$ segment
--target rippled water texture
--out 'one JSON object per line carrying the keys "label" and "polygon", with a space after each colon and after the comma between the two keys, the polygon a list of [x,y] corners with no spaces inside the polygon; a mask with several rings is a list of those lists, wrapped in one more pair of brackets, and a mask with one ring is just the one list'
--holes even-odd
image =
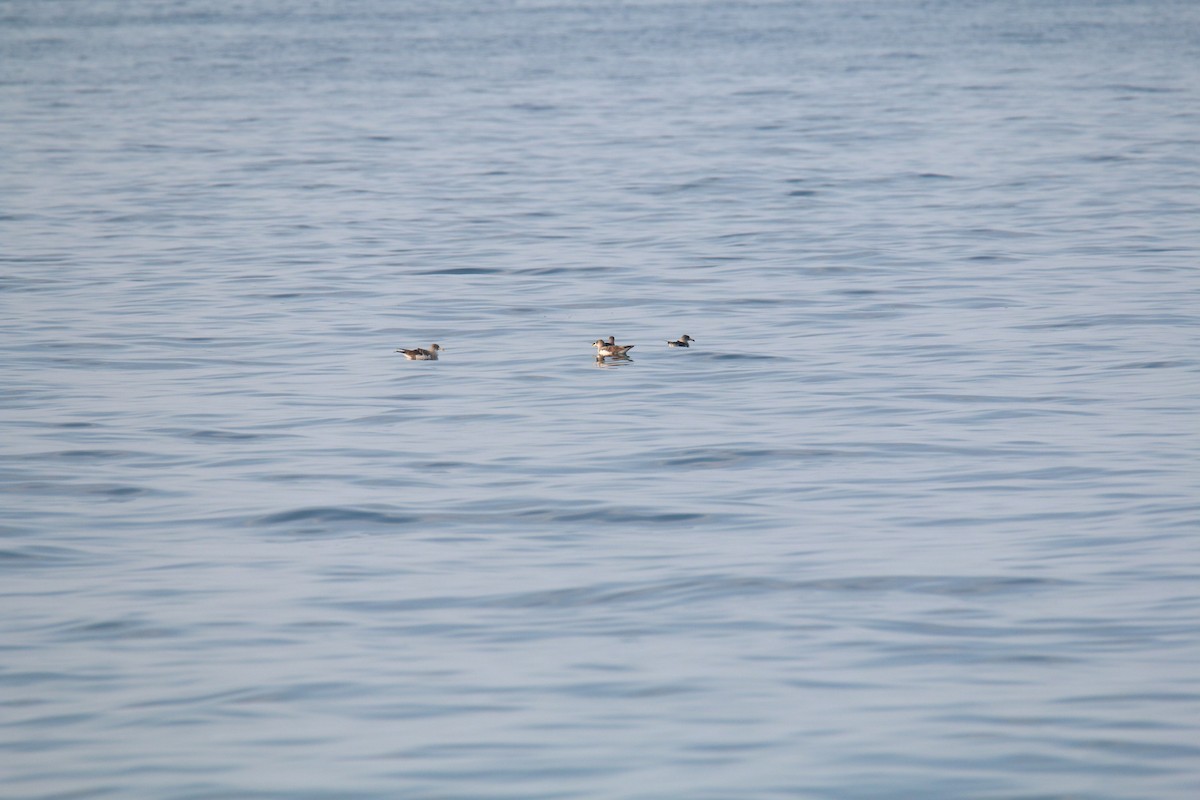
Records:
{"label": "rippled water texture", "polygon": [[[9,2],[0,5],[0,604],[0,765],[4,798],[440,798],[1147,800],[1200,797],[1200,426],[1200,5],[1190,2],[479,2]],[[610,335],[635,346],[629,360],[597,362],[589,343]],[[438,362],[407,362],[395,349],[444,345]]]}

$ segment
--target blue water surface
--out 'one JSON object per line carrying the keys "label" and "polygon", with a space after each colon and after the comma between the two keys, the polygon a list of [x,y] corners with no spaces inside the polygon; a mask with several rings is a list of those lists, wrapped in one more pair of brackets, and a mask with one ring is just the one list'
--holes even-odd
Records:
{"label": "blue water surface", "polygon": [[[1200,5],[1182,0],[683,2],[280,2],[11,0],[0,6],[0,760],[5,798],[695,800],[940,798],[1138,800],[1200,797],[1200,45]],[[635,346],[630,359],[597,361],[590,342],[610,335]],[[409,362],[395,349],[443,345],[438,362]]]}

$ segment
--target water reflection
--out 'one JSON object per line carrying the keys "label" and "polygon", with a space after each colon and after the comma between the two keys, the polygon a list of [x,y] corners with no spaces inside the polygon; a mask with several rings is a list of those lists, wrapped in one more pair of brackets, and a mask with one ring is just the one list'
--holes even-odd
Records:
{"label": "water reflection", "polygon": [[628,364],[632,364],[633,360],[628,355],[613,355],[609,356],[599,355],[594,358],[597,368],[612,368]]}

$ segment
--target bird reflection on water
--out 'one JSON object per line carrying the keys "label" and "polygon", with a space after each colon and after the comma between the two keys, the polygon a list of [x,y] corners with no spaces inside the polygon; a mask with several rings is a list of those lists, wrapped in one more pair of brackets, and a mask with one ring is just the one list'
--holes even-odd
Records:
{"label": "bird reflection on water", "polygon": [[624,354],[619,355],[597,355],[595,359],[595,363],[598,368],[611,368],[634,363],[632,358]]}

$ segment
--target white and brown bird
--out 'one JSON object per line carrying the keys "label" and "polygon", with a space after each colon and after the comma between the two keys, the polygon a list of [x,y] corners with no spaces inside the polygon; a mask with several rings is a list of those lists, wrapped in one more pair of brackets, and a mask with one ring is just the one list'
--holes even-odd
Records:
{"label": "white and brown bird", "polygon": [[439,353],[442,349],[440,345],[434,343],[427,349],[418,348],[414,349],[399,349],[395,351],[403,353],[406,359],[411,360],[438,360]]}
{"label": "white and brown bird", "polygon": [[592,343],[592,346],[597,348],[599,357],[626,357],[628,352],[636,345],[619,345],[615,343],[615,337],[610,336],[608,341],[599,339]]}
{"label": "white and brown bird", "polygon": [[686,334],[683,334],[678,340],[672,341],[668,341],[667,343],[669,347],[690,347],[689,342],[696,341]]}

